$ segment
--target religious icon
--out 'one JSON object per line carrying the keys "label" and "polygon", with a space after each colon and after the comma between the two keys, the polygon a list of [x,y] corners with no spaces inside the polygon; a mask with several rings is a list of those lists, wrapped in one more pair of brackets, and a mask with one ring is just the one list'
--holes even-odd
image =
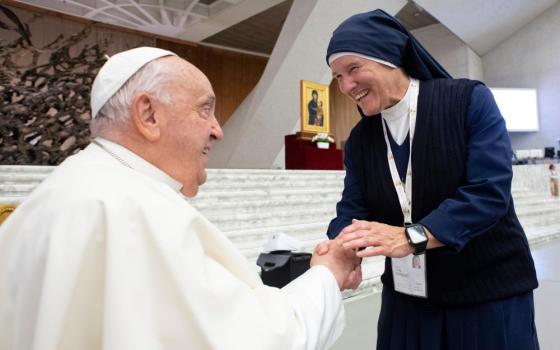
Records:
{"label": "religious icon", "polygon": [[317,133],[329,133],[330,126],[329,111],[329,86],[309,81],[301,80],[301,131],[303,132],[316,134]]}

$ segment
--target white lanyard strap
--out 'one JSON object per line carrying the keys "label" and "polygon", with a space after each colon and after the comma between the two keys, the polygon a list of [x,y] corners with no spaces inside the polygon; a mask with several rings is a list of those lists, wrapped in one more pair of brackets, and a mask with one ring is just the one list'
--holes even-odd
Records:
{"label": "white lanyard strap", "polygon": [[417,103],[419,91],[419,81],[411,78],[410,87],[411,91],[409,105],[409,155],[404,187],[399,175],[391,148],[387,133],[387,128],[383,119],[382,123],[385,141],[387,146],[387,157],[393,184],[397,193],[404,219],[404,223],[408,224],[412,223],[411,213],[412,197],[412,164],[411,160],[413,139],[415,128],[417,112]]}

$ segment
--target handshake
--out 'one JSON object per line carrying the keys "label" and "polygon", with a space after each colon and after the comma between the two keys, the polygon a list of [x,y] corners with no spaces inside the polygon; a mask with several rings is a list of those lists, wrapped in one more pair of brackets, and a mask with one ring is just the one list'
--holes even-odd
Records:
{"label": "handshake", "polygon": [[357,256],[355,250],[342,247],[343,241],[339,238],[336,239],[322,242],[316,246],[310,264],[311,266],[322,265],[326,267],[332,272],[338,283],[340,290],[351,289],[356,289],[362,281],[361,262],[361,258]]}

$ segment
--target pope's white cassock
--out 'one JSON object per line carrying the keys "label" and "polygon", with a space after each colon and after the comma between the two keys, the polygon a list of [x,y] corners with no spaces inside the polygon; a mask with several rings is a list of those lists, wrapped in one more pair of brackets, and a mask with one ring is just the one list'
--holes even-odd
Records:
{"label": "pope's white cassock", "polygon": [[326,267],[316,266],[281,290],[263,285],[256,271],[219,230],[191,206],[179,192],[181,184],[125,148],[102,139],[96,139],[102,146],[92,144],[78,154],[69,158],[45,180],[0,228],[0,349],[35,350],[69,349],[73,350],[216,349],[325,349],[340,335],[344,324],[344,312],[341,295],[335,278]]}

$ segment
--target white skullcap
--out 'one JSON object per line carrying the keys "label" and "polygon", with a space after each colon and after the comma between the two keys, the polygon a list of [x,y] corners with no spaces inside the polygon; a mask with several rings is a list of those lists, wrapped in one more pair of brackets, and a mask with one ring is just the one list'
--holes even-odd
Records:
{"label": "white skullcap", "polygon": [[338,52],[340,53],[335,53],[330,56],[329,57],[328,62],[329,66],[337,59],[341,57],[351,55],[351,56],[355,56],[367,59],[388,66],[392,68],[398,68],[398,67],[391,63],[377,58],[357,53],[351,52]]}
{"label": "white skullcap", "polygon": [[91,93],[91,99],[92,119],[96,117],[99,111],[112,96],[140,69],[148,63],[158,58],[171,55],[176,56],[173,52],[157,48],[149,47],[140,47],[118,53],[112,56],[102,67],[98,73],[93,83]]}

